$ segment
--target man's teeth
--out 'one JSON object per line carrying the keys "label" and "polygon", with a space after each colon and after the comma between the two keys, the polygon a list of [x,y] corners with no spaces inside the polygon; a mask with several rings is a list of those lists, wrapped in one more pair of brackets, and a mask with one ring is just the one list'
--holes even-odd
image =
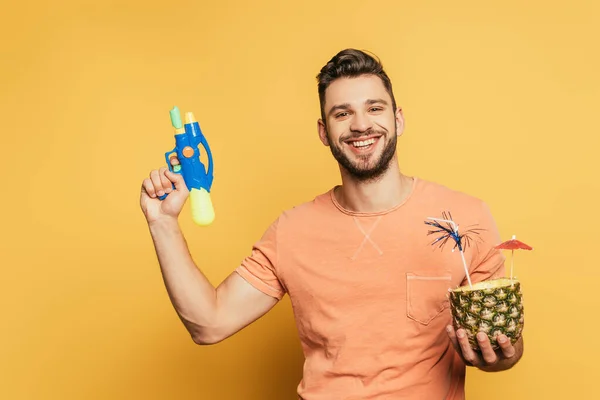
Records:
{"label": "man's teeth", "polygon": [[372,144],[375,142],[375,138],[373,138],[368,140],[362,141],[357,141],[351,142],[354,147],[364,147]]}

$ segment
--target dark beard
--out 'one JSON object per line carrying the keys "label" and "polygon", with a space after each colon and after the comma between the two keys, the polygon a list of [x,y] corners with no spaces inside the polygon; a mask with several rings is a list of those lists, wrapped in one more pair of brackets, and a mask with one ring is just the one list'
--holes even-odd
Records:
{"label": "dark beard", "polygon": [[[387,143],[379,159],[373,167],[369,168],[364,168],[361,162],[354,163],[346,156],[338,145],[330,144],[331,153],[341,166],[360,182],[368,182],[378,180],[388,169],[396,150],[397,138],[396,134],[394,133],[389,143]],[[379,140],[383,140],[385,136],[381,136]],[[363,160],[368,160],[368,157]],[[330,137],[330,143],[332,142]],[[359,155],[359,161],[361,158]]]}

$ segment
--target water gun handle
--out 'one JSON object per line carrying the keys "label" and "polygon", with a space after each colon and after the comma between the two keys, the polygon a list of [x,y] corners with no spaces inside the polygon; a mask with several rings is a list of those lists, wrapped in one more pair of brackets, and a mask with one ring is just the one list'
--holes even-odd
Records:
{"label": "water gun handle", "polygon": [[[197,158],[197,165],[200,171],[194,184],[190,191],[191,211],[194,222],[199,225],[208,225],[213,222],[215,215],[210,193],[210,188],[212,187],[213,175],[213,163],[212,154],[205,137],[202,134],[197,123],[194,118],[192,113],[186,113],[186,121],[189,131],[195,138],[200,139],[196,143],[204,148],[208,156],[208,167],[206,172],[204,166]],[[198,158],[200,154],[198,146],[196,147],[194,156]]]}
{"label": "water gun handle", "polygon": [[212,154],[210,148],[206,139],[202,135],[200,142],[205,149],[207,153],[208,159],[208,164],[209,164],[207,169],[206,180],[207,178],[206,184],[209,188],[212,186],[213,176],[213,159]]}

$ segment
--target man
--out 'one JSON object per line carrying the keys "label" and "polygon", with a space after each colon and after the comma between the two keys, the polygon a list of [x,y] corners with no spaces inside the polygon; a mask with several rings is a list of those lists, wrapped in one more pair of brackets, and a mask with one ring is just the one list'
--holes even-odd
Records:
{"label": "man", "polygon": [[[323,67],[318,76],[321,117],[318,121],[319,138],[339,163],[342,184],[282,214],[270,226],[238,268],[215,289],[193,262],[176,220],[188,195],[183,178],[163,168],[152,171],[142,184],[141,206],[146,217],[169,295],[180,317],[197,344],[212,344],[224,340],[266,313],[287,293],[290,297],[305,358],[304,375],[298,387],[299,398],[308,400],[333,399],[464,399],[465,363],[489,372],[510,369],[520,358],[523,351],[522,340],[513,345],[504,336],[500,337],[501,349],[493,352],[486,336],[480,342],[481,352],[472,351],[463,331],[452,330],[447,294],[448,288],[466,284],[466,277],[460,256],[447,247],[433,246],[426,220],[448,211],[461,227],[476,226],[480,230],[465,253],[472,283],[504,275],[504,257],[492,247],[501,241],[488,207],[482,201],[431,182],[407,176],[400,172],[396,155],[396,142],[404,127],[402,112],[396,105],[390,81],[379,62],[364,52],[350,49],[340,52]],[[156,198],[166,192],[171,194],[162,202]]]}

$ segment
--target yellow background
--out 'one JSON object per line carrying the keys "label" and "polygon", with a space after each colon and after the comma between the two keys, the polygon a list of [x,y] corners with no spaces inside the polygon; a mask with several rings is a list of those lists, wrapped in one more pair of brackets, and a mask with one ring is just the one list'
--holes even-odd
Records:
{"label": "yellow background", "polygon": [[402,170],[483,197],[492,208],[504,239],[516,234],[536,250],[516,254],[516,267],[526,295],[526,355],[515,369],[501,374],[468,373],[468,399],[591,399],[598,394],[597,295],[598,198],[599,12],[598,1],[542,2],[345,1],[228,1],[194,1],[5,2],[0,15],[0,123],[2,164],[0,397],[8,399],[292,399],[301,375],[302,359],[288,298],[255,324],[215,347],[195,346],[170,307],[138,200],[140,183],[151,169],[163,166],[164,152],[174,147],[168,111],[175,105],[196,115],[216,157],[213,200],[218,218],[210,228],[193,227],[187,204],[181,222],[195,260],[215,285],[228,275],[281,210],[307,200],[340,181],[336,163],[317,137],[318,100],[314,75],[336,51],[349,47],[372,50],[383,60],[406,118],[406,131],[398,146]]}

